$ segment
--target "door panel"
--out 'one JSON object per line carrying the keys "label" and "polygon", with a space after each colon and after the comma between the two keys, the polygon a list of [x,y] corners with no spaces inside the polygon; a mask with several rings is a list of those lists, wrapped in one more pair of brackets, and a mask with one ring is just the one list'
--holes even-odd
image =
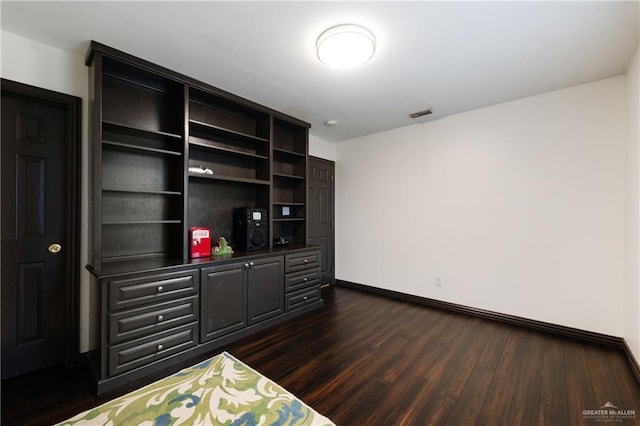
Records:
{"label": "door panel", "polygon": [[[71,230],[66,229],[66,216],[71,213],[65,210],[68,195],[69,146],[68,111],[62,106],[10,95],[3,92],[2,99],[2,283],[2,379],[12,377],[64,362],[65,353],[68,301],[67,280],[68,248],[65,243]],[[61,250],[57,251],[48,249],[51,244],[60,244]]]}
{"label": "door panel", "polygon": [[334,243],[335,239],[334,210],[334,183],[335,163],[324,159],[309,157],[309,188],[308,203],[309,207],[308,218],[309,233],[307,243],[321,246],[321,271],[322,277],[321,284],[335,284],[335,264]]}
{"label": "door panel", "polygon": [[220,337],[247,326],[247,274],[243,263],[235,263],[230,265],[212,267],[203,269],[201,273],[201,297],[200,342],[205,342]]}
{"label": "door panel", "polygon": [[20,346],[32,342],[44,340],[45,336],[44,329],[44,309],[43,305],[44,297],[44,273],[45,267],[44,263],[40,263],[24,264],[18,265],[18,270],[17,291],[18,297],[17,328],[16,345]]}
{"label": "door panel", "polygon": [[284,266],[282,257],[257,260],[250,263],[248,284],[249,282],[249,297],[248,301],[249,317],[249,324],[253,324],[279,315],[283,312],[284,290],[283,280],[284,274]]}

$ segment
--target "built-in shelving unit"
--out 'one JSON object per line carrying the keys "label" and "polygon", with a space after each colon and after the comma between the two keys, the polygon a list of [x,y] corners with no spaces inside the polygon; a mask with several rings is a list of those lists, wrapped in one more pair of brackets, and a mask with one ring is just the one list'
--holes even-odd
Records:
{"label": "built-in shelving unit", "polygon": [[[233,340],[321,306],[320,287],[320,248],[306,246],[307,123],[94,42],[85,61],[90,68],[91,144],[90,258],[92,310],[90,329],[100,343],[88,356],[95,373],[99,393],[161,371],[192,357],[208,353]],[[260,208],[266,210],[270,239],[284,237],[290,245],[247,252],[238,251],[222,258],[189,258],[188,227],[209,227],[213,243],[222,235],[231,243],[244,236],[234,236],[234,209],[241,207]]]}
{"label": "built-in shelving unit", "polygon": [[203,226],[211,229],[213,242],[222,236],[233,243],[233,209],[240,207],[264,208],[268,213],[270,239],[283,237],[292,244],[306,244],[306,190],[307,182],[308,124],[283,114],[94,42],[87,58],[91,73],[93,183],[91,265],[96,272],[109,263],[158,257],[188,261],[187,231],[190,226]]}

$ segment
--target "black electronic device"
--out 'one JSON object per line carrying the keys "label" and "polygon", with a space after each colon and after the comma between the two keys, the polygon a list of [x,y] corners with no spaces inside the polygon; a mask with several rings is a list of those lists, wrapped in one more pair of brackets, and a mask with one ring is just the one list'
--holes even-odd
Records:
{"label": "black electronic device", "polygon": [[267,213],[265,209],[257,208],[243,207],[234,210],[234,233],[235,249],[242,251],[253,251],[267,249],[269,238]]}

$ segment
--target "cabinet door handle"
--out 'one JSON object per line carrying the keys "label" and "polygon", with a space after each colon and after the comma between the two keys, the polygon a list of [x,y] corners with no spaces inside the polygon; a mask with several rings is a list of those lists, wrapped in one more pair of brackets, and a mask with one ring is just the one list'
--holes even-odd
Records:
{"label": "cabinet door handle", "polygon": [[251,267],[252,267],[256,264],[254,262],[250,262],[249,265]]}
{"label": "cabinet door handle", "polygon": [[245,268],[249,268],[250,264],[249,266],[249,263],[245,263],[244,266]]}
{"label": "cabinet door handle", "polygon": [[157,288],[157,292],[159,293],[163,291],[163,289],[164,291],[163,286],[158,286]]}
{"label": "cabinet door handle", "polygon": [[159,351],[163,350],[163,346],[162,344],[158,344],[157,347],[157,351]]}
{"label": "cabinet door handle", "polygon": [[157,321],[160,322],[164,320],[164,319],[163,315],[158,315],[157,317]]}

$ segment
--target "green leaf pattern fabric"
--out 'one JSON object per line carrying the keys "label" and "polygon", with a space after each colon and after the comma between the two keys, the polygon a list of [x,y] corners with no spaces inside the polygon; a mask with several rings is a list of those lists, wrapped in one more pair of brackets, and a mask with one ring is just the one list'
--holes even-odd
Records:
{"label": "green leaf pattern fabric", "polygon": [[262,425],[293,426],[304,425],[315,426],[334,425],[330,420],[314,411],[286,390],[225,352],[214,357],[126,395],[84,412],[59,425],[128,425],[166,426],[171,425],[216,425],[247,426]]}

